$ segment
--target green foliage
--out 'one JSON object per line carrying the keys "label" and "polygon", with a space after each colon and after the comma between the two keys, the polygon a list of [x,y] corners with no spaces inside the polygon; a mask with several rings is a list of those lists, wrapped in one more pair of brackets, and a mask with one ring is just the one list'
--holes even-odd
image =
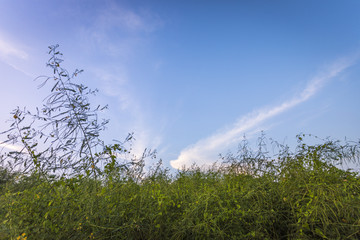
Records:
{"label": "green foliage", "polygon": [[[92,94],[84,86],[72,83],[72,78],[82,71],[76,71],[71,77],[60,65],[59,53],[56,46],[50,48],[51,58],[49,64],[56,76],[45,81],[54,80],[50,96],[41,113],[33,114],[27,111],[14,110],[12,127],[6,133],[9,137],[8,143],[16,141],[23,144],[22,150],[2,156],[2,161],[9,159],[14,161],[8,165],[0,168],[0,239],[191,239],[360,239],[360,178],[358,172],[342,170],[338,165],[359,162],[360,142],[342,144],[338,141],[325,140],[318,144],[309,145],[304,142],[305,135],[298,135],[298,146],[293,154],[289,148],[273,142],[279,152],[271,156],[268,151],[265,136],[260,136],[257,150],[252,152],[246,140],[242,142],[237,153],[224,156],[222,164],[205,171],[196,166],[178,171],[174,177],[159,163],[145,174],[144,167],[144,157],[156,155],[150,151],[144,151],[142,158],[125,163],[120,161],[118,155],[126,151],[121,143],[105,145],[98,136],[107,122],[98,123],[96,113],[99,108],[91,111],[85,92]],[[37,120],[46,124],[36,125]],[[16,173],[14,166],[20,167]]]}
{"label": "green foliage", "polygon": [[108,178],[100,179],[76,177],[64,179],[54,179],[50,186],[44,178],[22,176],[7,186],[7,191],[3,192],[0,199],[1,219],[5,219],[1,225],[3,239],[15,238],[24,233],[31,239],[195,239],[360,239],[360,178],[356,172],[341,170],[320,158],[327,150],[328,143],[311,146],[301,144],[297,152],[280,159],[268,170],[257,176],[233,171],[235,166],[227,165],[205,171],[195,166],[190,169],[179,171],[174,177],[160,166],[137,180],[129,173],[121,178]]}

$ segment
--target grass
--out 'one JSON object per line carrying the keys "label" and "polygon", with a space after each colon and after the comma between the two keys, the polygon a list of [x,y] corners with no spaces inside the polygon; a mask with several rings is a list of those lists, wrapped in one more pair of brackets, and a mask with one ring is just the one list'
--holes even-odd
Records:
{"label": "grass", "polygon": [[360,179],[357,172],[343,170],[337,167],[334,161],[349,160],[349,150],[357,151],[359,144],[346,148],[335,142],[328,141],[322,144],[310,146],[300,142],[296,152],[292,154],[284,150],[270,161],[264,161],[263,155],[256,154],[245,157],[227,157],[227,164],[206,170],[202,170],[196,166],[179,171],[173,176],[166,169],[158,168],[141,178],[137,178],[129,172],[115,172],[110,175],[105,175],[101,180],[80,176],[67,179],[54,179],[50,182],[35,173],[27,176],[8,172],[5,168],[0,171],[0,239],[165,239],[360,239]]}

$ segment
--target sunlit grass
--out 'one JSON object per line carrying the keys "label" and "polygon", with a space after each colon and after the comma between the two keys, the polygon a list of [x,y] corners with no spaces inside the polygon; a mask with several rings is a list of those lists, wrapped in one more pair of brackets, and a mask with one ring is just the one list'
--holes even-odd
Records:
{"label": "sunlit grass", "polygon": [[104,177],[100,180],[85,178],[58,179],[49,184],[43,177],[29,176],[11,177],[9,172],[2,171],[0,206],[0,239],[15,239],[27,237],[29,239],[360,239],[360,181],[358,173],[335,168],[333,156],[339,161],[350,157],[349,149],[358,149],[359,145],[354,145],[350,148],[345,148],[335,142],[328,142],[314,146],[307,146],[301,142],[296,153],[278,154],[279,158],[268,162],[257,175],[235,170],[241,168],[253,173],[259,166],[260,159],[232,158],[232,163],[205,171],[195,166],[186,170],[180,171],[172,177],[166,169],[160,168],[139,179],[129,172],[112,173],[111,177]]}

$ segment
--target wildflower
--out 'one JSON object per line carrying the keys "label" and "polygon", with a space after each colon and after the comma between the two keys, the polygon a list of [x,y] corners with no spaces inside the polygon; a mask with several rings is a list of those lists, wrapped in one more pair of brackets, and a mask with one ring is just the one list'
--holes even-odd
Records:
{"label": "wildflower", "polygon": [[79,227],[78,225],[77,229],[79,232],[82,228],[81,224],[82,226],[82,223],[79,223]]}
{"label": "wildflower", "polygon": [[27,240],[27,238],[26,233],[22,233],[21,235],[16,238],[16,240]]}

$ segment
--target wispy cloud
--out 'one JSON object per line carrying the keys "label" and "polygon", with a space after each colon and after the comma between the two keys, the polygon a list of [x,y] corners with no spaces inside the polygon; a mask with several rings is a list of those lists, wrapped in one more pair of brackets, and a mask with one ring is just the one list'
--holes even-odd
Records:
{"label": "wispy cloud", "polygon": [[6,40],[0,37],[0,56],[3,57],[14,57],[19,58],[24,60],[28,58],[28,54],[24,51],[17,47],[13,44]]}
{"label": "wispy cloud", "polygon": [[6,39],[2,36],[1,35],[5,35],[0,33],[0,56],[0,60],[15,70],[20,72],[32,78],[36,77],[20,67],[18,65],[20,64],[16,64],[14,63],[19,61],[17,60],[26,60],[30,59],[28,53],[23,50],[22,49],[22,48],[17,46],[7,39]]}
{"label": "wispy cloud", "polygon": [[122,7],[115,3],[111,3],[111,4],[103,9],[97,19],[96,24],[99,29],[110,30],[116,27],[118,30],[138,32],[151,32],[155,30],[162,23],[157,15],[148,11],[135,12],[133,10]]}
{"label": "wispy cloud", "polygon": [[83,27],[81,34],[85,43],[85,47],[94,52],[101,53],[99,57],[106,59],[111,59],[111,62],[105,60],[103,65],[98,66],[94,66],[93,71],[97,78],[101,80],[101,92],[115,101],[111,105],[116,108],[116,114],[112,113],[115,119],[119,115],[126,115],[127,119],[122,125],[126,126],[127,131],[135,132],[135,140],[132,147],[132,154],[140,158],[145,148],[150,148],[155,149],[161,143],[161,136],[153,132],[147,120],[151,114],[144,107],[143,101],[148,101],[141,98],[137,92],[137,87],[132,81],[131,71],[127,71],[132,68],[130,59],[140,55],[139,50],[148,39],[150,34],[163,25],[162,21],[156,13],[145,10],[136,10],[125,7],[115,1],[109,1],[100,8],[92,18],[89,25]]}
{"label": "wispy cloud", "polygon": [[147,128],[143,126],[138,127],[140,128],[135,129],[135,133],[134,138],[135,136],[135,142],[134,142],[132,147],[131,154],[139,158],[141,157],[145,149],[149,150],[155,150],[159,147],[162,142],[162,137],[151,131]]}
{"label": "wispy cloud", "polygon": [[10,151],[20,151],[18,152],[22,151],[23,147],[17,146],[19,145],[8,144],[0,143],[0,148],[4,148]]}
{"label": "wispy cloud", "polygon": [[184,166],[188,167],[192,164],[195,163],[201,166],[204,165],[210,165],[216,161],[216,158],[220,151],[239,141],[244,133],[258,127],[261,123],[294,107],[306,101],[313,96],[332,78],[338,75],[356,62],[357,57],[339,59],[337,62],[328,67],[308,82],[306,86],[300,93],[276,106],[268,108],[264,108],[249,114],[241,118],[230,128],[214,134],[209,137],[200,140],[196,143],[182,150],[179,156],[176,160],[170,161],[170,163],[173,168],[180,169]]}
{"label": "wispy cloud", "polygon": [[145,149],[149,149],[156,150],[163,140],[160,133],[154,132],[147,122],[150,113],[143,110],[141,99],[133,96],[137,96],[129,87],[130,82],[126,73],[126,69],[121,68],[119,69],[113,69],[110,71],[106,71],[99,69],[93,69],[91,70],[98,79],[101,80],[102,86],[101,92],[105,94],[106,96],[114,99],[115,101],[111,103],[111,112],[109,118],[112,119],[116,119],[119,115],[124,116],[125,115],[128,121],[122,124],[126,131],[134,132],[135,141],[133,141],[131,148],[131,155],[138,158],[141,157]]}
{"label": "wispy cloud", "polygon": [[87,43],[88,47],[99,49],[101,52],[113,57],[122,57],[123,62],[127,60],[125,59],[133,56],[139,45],[145,41],[148,34],[153,32],[163,25],[163,23],[158,15],[150,11],[143,10],[137,11],[122,6],[115,1],[112,1],[102,5],[96,15],[91,18],[90,24],[88,24],[81,29],[82,41]]}

